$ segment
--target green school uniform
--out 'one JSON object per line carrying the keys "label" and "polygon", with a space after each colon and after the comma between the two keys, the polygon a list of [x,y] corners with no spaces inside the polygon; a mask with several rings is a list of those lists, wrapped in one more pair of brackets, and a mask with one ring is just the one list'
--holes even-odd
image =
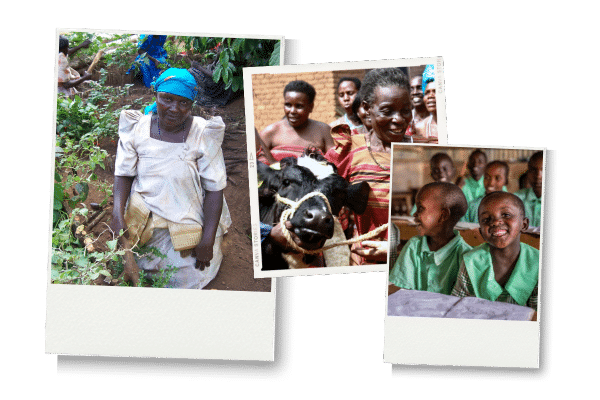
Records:
{"label": "green school uniform", "polygon": [[526,188],[513,193],[523,201],[525,208],[525,213],[527,218],[529,218],[529,225],[535,227],[541,227],[541,198],[537,198],[532,188]]}
{"label": "green school uniform", "polygon": [[495,279],[489,244],[485,243],[464,254],[454,289],[452,291],[452,295],[461,297],[474,296],[490,300],[522,305],[537,309],[539,262],[539,250],[520,242],[520,254],[513,272],[503,288]]}
{"label": "green school uniform", "polygon": [[426,236],[414,236],[406,243],[396,261],[390,274],[389,281],[395,285],[405,289],[422,290],[445,294],[450,294],[456,280],[462,254],[470,250],[471,246],[466,243],[458,231],[454,231],[455,237],[443,247],[436,251],[429,250]]}
{"label": "green school uniform", "polygon": [[469,177],[465,178],[465,183],[462,190],[465,195],[467,202],[470,202],[484,195],[485,195],[484,180],[483,176],[478,180],[473,179],[475,178]]}
{"label": "green school uniform", "polygon": [[[468,208],[466,214],[459,221],[473,223],[478,223],[478,208],[484,196],[485,198],[485,193],[481,196],[473,200],[468,203]],[[506,192],[507,190],[506,186],[503,186],[502,190]]]}

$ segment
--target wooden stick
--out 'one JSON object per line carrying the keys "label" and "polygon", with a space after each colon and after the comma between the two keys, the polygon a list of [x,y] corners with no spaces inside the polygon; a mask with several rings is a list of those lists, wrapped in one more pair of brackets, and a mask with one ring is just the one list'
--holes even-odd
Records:
{"label": "wooden stick", "polygon": [[87,72],[91,74],[93,70],[96,66],[101,58],[104,52],[103,50],[99,50],[93,60],[89,67],[88,66]]}

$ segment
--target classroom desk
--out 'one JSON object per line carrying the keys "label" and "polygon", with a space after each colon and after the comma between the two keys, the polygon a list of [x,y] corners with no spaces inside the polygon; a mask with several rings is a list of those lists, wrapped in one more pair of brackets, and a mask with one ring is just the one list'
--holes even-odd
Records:
{"label": "classroom desk", "polygon": [[501,302],[495,302],[475,297],[459,297],[423,291],[401,289],[389,284],[388,291],[388,316],[398,316],[444,318],[478,319],[507,320],[537,321],[537,312],[532,308]]}
{"label": "classroom desk", "polygon": [[[392,216],[391,221],[400,229],[400,239],[403,243],[412,237],[418,235],[416,226],[408,217],[396,217]],[[468,229],[463,229],[457,228],[466,243],[474,247],[484,243],[478,228]],[[525,243],[539,250],[540,244],[540,237],[539,233],[527,232],[521,234],[521,242]]]}

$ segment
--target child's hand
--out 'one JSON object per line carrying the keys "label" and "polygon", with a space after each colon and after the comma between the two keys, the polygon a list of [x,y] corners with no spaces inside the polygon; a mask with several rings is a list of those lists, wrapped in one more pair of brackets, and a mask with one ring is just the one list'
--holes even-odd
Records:
{"label": "child's hand", "polygon": [[210,265],[210,261],[212,260],[213,256],[213,249],[214,243],[208,243],[201,240],[199,244],[192,250],[192,255],[196,258],[196,262],[195,269],[203,270]]}
{"label": "child's hand", "polygon": [[371,241],[368,240],[360,242],[360,247],[356,247],[351,250],[354,253],[366,258],[369,262],[387,262],[388,245],[388,241]]}

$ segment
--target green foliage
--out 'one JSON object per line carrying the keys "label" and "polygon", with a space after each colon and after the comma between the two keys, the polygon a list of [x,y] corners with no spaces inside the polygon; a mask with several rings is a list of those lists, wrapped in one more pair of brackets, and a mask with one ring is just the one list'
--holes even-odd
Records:
{"label": "green foliage", "polygon": [[54,228],[52,234],[51,283],[76,284],[81,284],[88,285],[98,278],[102,275],[109,281],[114,277],[112,271],[117,263],[121,262],[120,258],[125,252],[114,248],[107,252],[89,252],[82,246],[74,235],[71,228],[77,215],[86,216],[88,212],[87,208],[83,208],[74,208],[68,217],[58,222]]}
{"label": "green foliage", "polygon": [[231,88],[234,92],[243,89],[243,83],[242,68],[252,66],[256,66],[279,65],[280,41],[276,40],[240,38],[188,37],[183,39],[188,52],[192,52],[203,53],[207,62],[211,58],[216,65],[213,72],[213,80],[216,82],[222,81],[226,88]]}
{"label": "green foliage", "polygon": [[[72,48],[77,46],[86,40],[90,40],[91,42],[88,48],[82,48],[73,55],[73,60],[79,59],[83,59],[91,61],[99,50],[106,50],[101,60],[109,67],[116,68],[121,70],[128,69],[136,55],[137,51],[137,45],[127,39],[133,35],[129,34],[120,35],[116,34],[106,35],[97,35],[93,33],[83,32],[74,32],[64,36],[69,40],[69,47]],[[108,52],[109,48],[112,51]]]}

